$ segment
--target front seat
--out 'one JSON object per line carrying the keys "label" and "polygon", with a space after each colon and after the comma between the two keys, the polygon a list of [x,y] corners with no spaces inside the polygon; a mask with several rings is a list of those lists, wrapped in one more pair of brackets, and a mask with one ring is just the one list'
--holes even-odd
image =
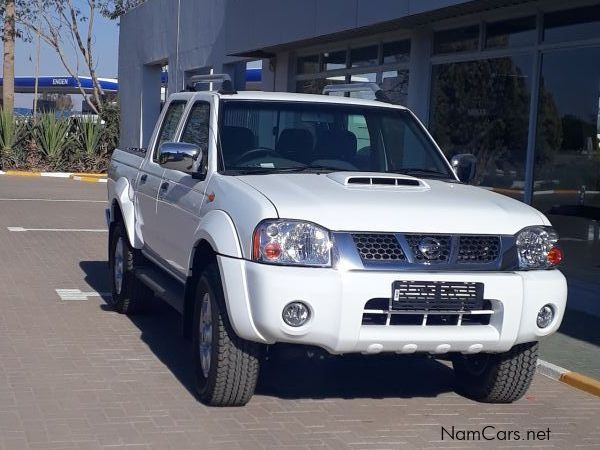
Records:
{"label": "front seat", "polygon": [[221,146],[224,160],[226,164],[234,163],[240,156],[249,150],[255,148],[256,139],[254,133],[249,128],[237,126],[224,126],[221,135]]}
{"label": "front seat", "polygon": [[357,139],[353,132],[346,130],[334,129],[324,130],[319,132],[315,148],[315,156],[316,160],[312,161],[314,165],[330,166],[345,170],[358,170],[354,163],[357,152]]}
{"label": "front seat", "polygon": [[287,128],[282,131],[276,144],[275,149],[281,156],[287,159],[308,164],[313,156],[313,149],[314,139],[310,131],[300,128]]}

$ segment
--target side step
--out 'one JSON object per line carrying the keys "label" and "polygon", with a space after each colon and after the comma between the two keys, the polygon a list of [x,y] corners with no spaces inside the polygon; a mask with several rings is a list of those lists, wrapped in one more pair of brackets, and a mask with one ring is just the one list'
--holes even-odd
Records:
{"label": "side step", "polygon": [[150,266],[137,268],[135,272],[136,278],[150,288],[155,294],[155,295],[163,300],[180,313],[183,314],[184,306],[184,285],[160,269],[155,267]]}

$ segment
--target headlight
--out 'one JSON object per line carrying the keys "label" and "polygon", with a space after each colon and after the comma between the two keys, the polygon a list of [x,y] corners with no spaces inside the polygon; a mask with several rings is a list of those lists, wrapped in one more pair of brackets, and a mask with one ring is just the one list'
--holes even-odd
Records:
{"label": "headlight", "polygon": [[265,220],[258,225],[253,236],[253,260],[273,264],[331,267],[331,254],[332,242],[328,230],[313,223],[294,220]]}
{"label": "headlight", "polygon": [[562,251],[557,245],[558,240],[558,236],[554,229],[550,227],[540,226],[528,227],[520,231],[517,235],[516,243],[518,253],[519,267],[522,269],[540,269],[549,268],[558,265],[561,261],[563,256]]}

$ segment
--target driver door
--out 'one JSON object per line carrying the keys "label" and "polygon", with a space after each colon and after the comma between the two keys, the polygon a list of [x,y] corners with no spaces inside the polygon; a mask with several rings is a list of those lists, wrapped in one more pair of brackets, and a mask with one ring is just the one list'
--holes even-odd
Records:
{"label": "driver door", "polygon": [[[157,207],[160,222],[164,228],[160,251],[161,255],[165,260],[172,272],[184,279],[187,274],[189,256],[194,244],[194,236],[202,216],[206,213],[205,202],[208,179],[206,175],[200,176],[182,172],[177,170],[165,168],[161,185],[162,189],[157,200]],[[196,96],[183,122],[183,126],[176,141],[197,145],[203,154],[202,161],[198,161],[195,165],[199,173],[208,174],[209,153],[216,143],[211,125],[211,119],[213,108],[211,103],[213,96]]]}

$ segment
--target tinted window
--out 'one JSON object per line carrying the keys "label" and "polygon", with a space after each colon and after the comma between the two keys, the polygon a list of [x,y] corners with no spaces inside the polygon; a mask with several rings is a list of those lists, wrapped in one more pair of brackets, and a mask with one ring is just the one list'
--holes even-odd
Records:
{"label": "tinted window", "polygon": [[351,67],[359,67],[363,66],[376,65],[378,62],[378,48],[377,44],[372,46],[354,49],[351,50]]}
{"label": "tinted window", "polygon": [[381,172],[404,172],[427,177],[453,178],[445,162],[433,144],[413,117],[406,111],[388,108],[375,108],[308,103],[228,101],[224,103],[220,133],[222,154],[225,170],[235,172],[273,172],[279,170],[308,170],[315,167],[326,168],[332,171],[352,171],[361,170]]}
{"label": "tinted window", "polygon": [[170,103],[164,117],[157,139],[154,149],[153,158],[154,162],[158,161],[158,149],[163,142],[173,141],[180,120],[184,111],[186,105],[186,101],[175,100]]}
{"label": "tinted window", "polygon": [[560,11],[549,13],[544,16],[544,42],[557,42],[567,40],[576,40],[594,38],[600,37],[600,6],[596,6],[586,7],[564,11]]}
{"label": "tinted window", "polygon": [[203,102],[198,102],[193,105],[181,137],[181,142],[189,143],[197,145],[202,150],[206,153],[208,150],[209,142],[210,104]]}
{"label": "tinted window", "polygon": [[434,53],[444,53],[468,51],[473,51],[478,49],[479,37],[479,26],[472,26],[461,28],[441,31],[434,33]]}
{"label": "tinted window", "polygon": [[410,40],[402,40],[404,41],[391,42],[383,44],[383,64],[393,63],[408,62],[410,54]]}
{"label": "tinted window", "polygon": [[546,214],[561,238],[560,242],[566,256],[561,270],[573,279],[585,280],[587,288],[582,293],[582,301],[597,302],[600,289],[600,266],[598,256],[600,252],[600,53],[600,47],[556,50],[542,54],[541,77],[539,99],[535,161],[533,206]]}
{"label": "tinted window", "polygon": [[409,79],[409,70],[399,70],[397,71],[383,71],[381,87],[389,99],[395,104],[405,105],[407,100]]}
{"label": "tinted window", "polygon": [[311,55],[307,56],[297,57],[297,73],[300,74],[312,73],[316,73],[320,71],[319,64],[319,55]]}
{"label": "tinted window", "polygon": [[536,28],[536,18],[533,16],[493,23],[486,24],[486,48],[495,48],[516,47],[529,45],[535,43],[537,31]]}
{"label": "tinted window", "polygon": [[328,85],[338,84],[342,84],[346,83],[344,75],[339,77],[329,77],[328,79],[322,78],[307,80],[300,80],[296,82],[296,92],[300,93],[315,94],[322,94],[324,87]]}
{"label": "tinted window", "polygon": [[525,180],[525,165],[528,131],[531,76],[532,65],[530,56],[520,55],[515,57],[435,65],[432,73],[431,114],[431,131],[448,157],[462,153],[473,153],[477,158],[477,170],[474,183],[492,187],[500,192],[522,199]]}
{"label": "tinted window", "polygon": [[323,61],[324,69],[327,70],[343,69],[346,68],[346,57],[347,51],[335,51],[333,52],[328,52],[323,54]]}

